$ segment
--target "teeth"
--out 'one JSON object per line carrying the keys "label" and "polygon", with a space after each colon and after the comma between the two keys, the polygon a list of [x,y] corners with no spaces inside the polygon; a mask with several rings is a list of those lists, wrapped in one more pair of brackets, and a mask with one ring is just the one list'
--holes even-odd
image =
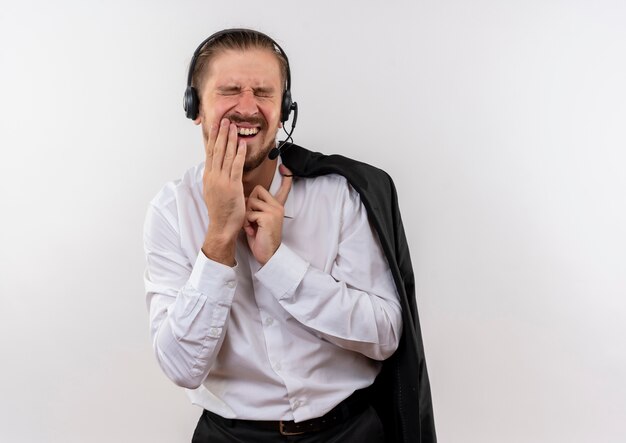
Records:
{"label": "teeth", "polygon": [[258,133],[260,129],[256,128],[244,128],[238,127],[238,134],[241,135],[254,135]]}

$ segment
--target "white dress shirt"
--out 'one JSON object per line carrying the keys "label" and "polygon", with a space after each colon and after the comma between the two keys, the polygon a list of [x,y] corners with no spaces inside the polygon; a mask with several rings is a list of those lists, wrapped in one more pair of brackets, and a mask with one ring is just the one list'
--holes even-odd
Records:
{"label": "white dress shirt", "polygon": [[[182,179],[166,184],[150,204],[145,223],[144,240],[147,262],[145,282],[154,350],[162,370],[175,383],[186,388],[193,403],[224,417],[258,420],[294,420],[298,422],[323,415],[356,390],[371,385],[381,368],[381,361],[395,352],[402,332],[401,309],[389,267],[357,192],[339,175],[329,175],[307,179],[295,179],[284,208],[282,243],[272,258],[262,268],[249,251],[243,231],[237,243],[236,266],[231,267],[209,260],[201,251],[209,220],[202,194],[203,164],[189,170]],[[282,179],[277,169],[269,192],[276,194]]]}

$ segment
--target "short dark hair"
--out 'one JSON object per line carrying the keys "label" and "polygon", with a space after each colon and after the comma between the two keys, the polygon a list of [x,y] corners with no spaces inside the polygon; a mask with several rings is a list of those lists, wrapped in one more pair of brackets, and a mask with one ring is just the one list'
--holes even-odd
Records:
{"label": "short dark hair", "polygon": [[283,88],[284,89],[286,84],[288,73],[288,60],[272,39],[261,33],[253,30],[243,29],[236,29],[238,30],[229,31],[208,40],[199,50],[192,74],[192,86],[199,91],[203,85],[210,62],[218,53],[228,50],[234,50],[243,51],[251,49],[265,49],[271,51],[276,57],[279,63]]}

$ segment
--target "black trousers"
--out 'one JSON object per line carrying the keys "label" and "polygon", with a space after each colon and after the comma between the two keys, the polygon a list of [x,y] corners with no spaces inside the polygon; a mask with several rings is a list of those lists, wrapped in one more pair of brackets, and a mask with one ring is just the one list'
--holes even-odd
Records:
{"label": "black trousers", "polygon": [[382,424],[374,409],[370,406],[360,413],[330,428],[318,432],[314,432],[293,436],[283,436],[277,431],[259,428],[249,424],[236,422],[232,424],[225,423],[221,420],[212,418],[210,413],[204,411],[199,421],[192,439],[192,443],[246,443],[269,442],[282,443],[286,442],[309,443],[384,443],[384,434]]}

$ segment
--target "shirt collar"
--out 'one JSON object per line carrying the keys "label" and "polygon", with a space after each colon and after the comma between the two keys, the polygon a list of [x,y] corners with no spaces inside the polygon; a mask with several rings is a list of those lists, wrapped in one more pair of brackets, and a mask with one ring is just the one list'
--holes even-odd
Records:
{"label": "shirt collar", "polygon": [[[279,171],[279,165],[282,164],[282,158],[278,157],[275,173],[270,186],[269,191],[274,196],[278,191],[282,182],[282,176]],[[286,201],[284,205],[284,218],[294,218],[293,201],[292,195],[293,193],[293,182],[292,187]]]}

